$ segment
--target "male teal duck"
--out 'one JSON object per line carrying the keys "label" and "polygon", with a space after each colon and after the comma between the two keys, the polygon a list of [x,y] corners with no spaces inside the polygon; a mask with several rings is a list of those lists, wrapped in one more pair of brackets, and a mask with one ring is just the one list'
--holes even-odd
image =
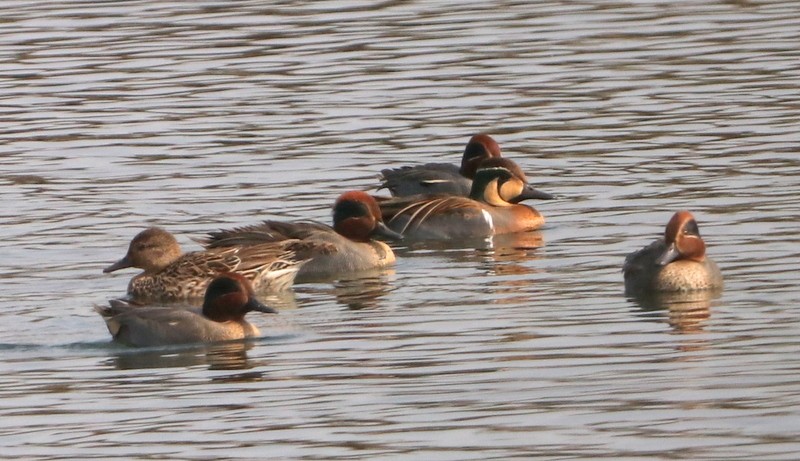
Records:
{"label": "male teal duck", "polygon": [[383,217],[390,228],[412,239],[458,239],[483,238],[495,235],[536,230],[544,224],[544,218],[536,209],[518,203],[528,199],[553,199],[552,195],[537,190],[530,186],[524,174],[517,164],[507,158],[491,158],[482,162],[474,177],[469,197],[436,194],[383,199],[379,201]]}
{"label": "male teal duck", "polygon": [[658,239],[641,249],[628,255],[625,260],[623,269],[626,291],[630,293],[665,292],[683,292],[688,291],[721,289],[723,285],[722,275],[718,266],[712,259],[706,256],[706,246],[700,235],[696,220],[689,211],[679,211],[673,215],[666,227],[664,237]]}
{"label": "male teal duck", "polygon": [[378,205],[373,197],[362,191],[349,191],[338,197],[333,208],[333,227],[312,221],[294,222],[266,221],[260,224],[213,232],[201,242],[209,249],[224,248],[230,246],[246,246],[266,242],[279,242],[290,239],[298,240],[297,252],[300,257],[309,259],[308,263],[302,266],[297,275],[297,283],[335,277],[355,272],[386,267],[395,263],[395,254],[386,243],[373,239],[379,237],[395,240],[402,239],[401,235],[387,228],[383,222]]}
{"label": "male teal duck", "polygon": [[463,153],[461,166],[445,163],[429,163],[421,165],[381,170],[382,179],[381,188],[387,188],[392,196],[408,196],[422,194],[444,194],[462,196],[469,196],[471,190],[472,180],[479,165],[486,159],[502,157],[500,147],[492,137],[486,134],[477,134],[470,139]]}
{"label": "male teal duck", "polygon": [[219,275],[209,283],[205,295],[201,312],[171,307],[146,307],[129,304],[120,300],[111,300],[109,307],[96,307],[95,309],[103,318],[114,340],[127,345],[139,347],[159,346],[240,340],[261,335],[258,328],[243,319],[248,312],[257,311],[268,313],[277,312],[258,301],[248,279],[239,274],[228,273]]}
{"label": "male teal duck", "polygon": [[173,302],[202,298],[210,281],[220,273],[237,272],[250,279],[257,291],[280,291],[289,288],[293,283],[298,271],[307,260],[297,255],[296,246],[299,242],[295,240],[244,247],[236,246],[182,254],[180,245],[172,234],[158,227],[151,227],[139,233],[131,242],[125,257],[104,269],[104,274],[130,267],[141,268],[143,272],[133,277],[128,284],[128,295],[138,302]]}

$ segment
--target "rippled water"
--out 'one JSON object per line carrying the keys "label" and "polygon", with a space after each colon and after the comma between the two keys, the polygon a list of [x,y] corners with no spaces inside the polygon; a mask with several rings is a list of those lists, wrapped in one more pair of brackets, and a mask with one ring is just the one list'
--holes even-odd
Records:
{"label": "rippled water", "polygon": [[[560,1],[533,2],[35,2],[3,2],[0,8],[0,189],[2,196],[0,239],[0,440],[6,457],[47,459],[103,457],[205,459],[796,459],[800,448],[800,377],[797,273],[800,236],[800,6],[793,1]],[[277,321],[252,315],[267,336],[253,345],[141,352],[114,345],[92,306],[123,293],[130,273],[105,276],[100,269],[122,256],[132,235],[153,223],[175,232],[186,250],[198,248],[189,238],[214,229],[268,218],[329,220],[329,205],[343,190],[374,188],[379,168],[436,160],[456,162],[470,134],[490,132],[540,189],[559,195],[559,200],[537,204],[549,223],[525,242],[498,240],[490,247],[397,246],[398,264],[391,270],[327,284],[299,285]],[[711,255],[723,269],[727,287],[720,298],[654,304],[625,298],[620,270],[624,255],[654,239],[677,208],[694,210]]]}

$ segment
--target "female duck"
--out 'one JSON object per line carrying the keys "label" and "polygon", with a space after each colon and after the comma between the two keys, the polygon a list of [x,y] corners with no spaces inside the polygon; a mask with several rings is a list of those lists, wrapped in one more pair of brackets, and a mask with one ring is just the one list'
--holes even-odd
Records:
{"label": "female duck", "polygon": [[209,237],[202,242],[208,249],[223,248],[229,246],[246,246],[266,242],[279,242],[291,239],[301,242],[296,248],[300,257],[309,259],[309,262],[301,267],[297,276],[297,282],[329,278],[349,273],[385,267],[395,263],[394,253],[386,243],[372,239],[378,237],[398,240],[403,236],[391,230],[383,223],[378,205],[373,197],[361,191],[352,191],[342,194],[336,201],[333,208],[333,227],[314,222],[290,222],[266,221],[261,224],[208,233]]}
{"label": "female duck", "polygon": [[202,298],[208,284],[216,275],[226,272],[238,272],[250,279],[257,290],[281,291],[291,286],[299,270],[306,261],[295,252],[296,241],[290,241],[253,246],[223,248],[182,254],[180,246],[172,234],[158,227],[151,227],[139,233],[132,241],[125,257],[103,270],[104,274],[128,267],[142,268],[143,272],[133,277],[128,286],[128,295],[140,302],[172,302],[197,298]]}
{"label": "female duck", "polygon": [[432,163],[416,166],[409,166],[392,169],[385,169],[381,171],[382,179],[381,187],[389,190],[392,196],[408,196],[420,194],[444,194],[462,196],[469,196],[473,178],[481,162],[490,158],[497,158],[502,157],[500,147],[492,137],[486,134],[477,134],[470,139],[464,151],[460,168],[452,164],[442,163]]}
{"label": "female duck", "polygon": [[243,319],[249,311],[258,311],[268,313],[277,313],[257,300],[250,282],[240,274],[230,273],[220,275],[208,284],[201,313],[189,310],[170,307],[144,307],[128,304],[119,300],[112,300],[109,307],[96,307],[96,311],[103,317],[114,340],[128,345],[141,347],[240,340],[261,335],[258,328]]}
{"label": "female duck", "polygon": [[687,211],[679,211],[673,215],[666,228],[664,237],[656,240],[642,249],[627,256],[623,267],[626,291],[631,292],[682,292],[686,291],[720,289],[723,285],[722,276],[716,263],[705,255],[705,244],[700,236],[697,224],[692,214]]}
{"label": "female duck", "polygon": [[551,195],[534,189],[529,185],[523,172],[513,161],[503,158],[493,158],[484,161],[476,172],[468,198],[448,195],[433,195],[391,198],[381,201],[380,205],[383,216],[390,228],[408,237],[422,239],[484,238],[494,235],[536,230],[544,224],[544,218],[536,209],[517,203],[527,199],[553,199]]}

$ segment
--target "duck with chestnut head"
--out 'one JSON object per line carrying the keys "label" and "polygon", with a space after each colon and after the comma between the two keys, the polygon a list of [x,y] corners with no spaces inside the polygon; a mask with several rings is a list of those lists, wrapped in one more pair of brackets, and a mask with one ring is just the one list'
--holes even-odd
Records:
{"label": "duck with chestnut head", "polygon": [[389,227],[407,237],[417,239],[453,239],[489,237],[493,235],[538,230],[546,220],[537,210],[519,202],[531,199],[552,200],[552,195],[535,189],[529,184],[525,175],[516,163],[506,158],[491,158],[482,162],[473,179],[469,197],[463,197],[441,194],[381,199],[379,203],[383,217]]}
{"label": "duck with chestnut head", "polygon": [[693,215],[687,211],[679,211],[672,216],[665,229],[664,237],[657,239],[642,249],[627,255],[623,267],[626,291],[630,293],[671,292],[683,292],[701,290],[717,290],[722,288],[723,282],[720,270],[716,263],[706,255],[706,245],[700,235],[697,223]]}
{"label": "duck with chestnut head", "polygon": [[382,220],[380,208],[372,196],[362,191],[349,191],[339,196],[333,207],[333,226],[311,221],[290,222],[268,221],[259,224],[212,232],[202,242],[209,250],[234,246],[245,246],[288,240],[300,241],[299,247],[295,247],[299,256],[310,261],[299,270],[297,283],[335,277],[355,272],[382,268],[394,264],[395,256],[391,248],[384,242],[376,239],[400,240],[403,236],[388,228]]}
{"label": "duck with chestnut head", "polygon": [[274,314],[275,310],[263,304],[257,299],[250,281],[239,273],[223,273],[214,278],[207,286],[201,312],[166,306],[145,306],[137,305],[121,300],[112,300],[107,307],[94,308],[103,318],[114,340],[130,346],[142,347],[243,340],[261,335],[258,328],[246,321],[244,317],[248,312],[255,311]]}
{"label": "duck with chestnut head", "polygon": [[447,163],[428,163],[421,165],[385,169],[381,171],[381,188],[389,189],[390,195],[398,197],[425,194],[444,194],[468,197],[470,193],[473,179],[480,164],[486,159],[502,157],[500,146],[489,134],[476,134],[469,140],[463,153],[460,166]]}

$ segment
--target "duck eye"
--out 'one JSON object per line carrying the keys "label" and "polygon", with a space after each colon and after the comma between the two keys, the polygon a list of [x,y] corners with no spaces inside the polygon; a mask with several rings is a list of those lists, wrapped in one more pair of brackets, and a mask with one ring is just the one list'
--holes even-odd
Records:
{"label": "duck eye", "polygon": [[371,216],[370,212],[366,204],[357,201],[347,200],[339,203],[334,209],[333,218],[334,222],[341,221],[348,218]]}
{"label": "duck eye", "polygon": [[699,230],[696,221],[692,220],[688,222],[687,222],[685,226],[683,228],[683,234],[688,235],[698,235],[699,237]]}

